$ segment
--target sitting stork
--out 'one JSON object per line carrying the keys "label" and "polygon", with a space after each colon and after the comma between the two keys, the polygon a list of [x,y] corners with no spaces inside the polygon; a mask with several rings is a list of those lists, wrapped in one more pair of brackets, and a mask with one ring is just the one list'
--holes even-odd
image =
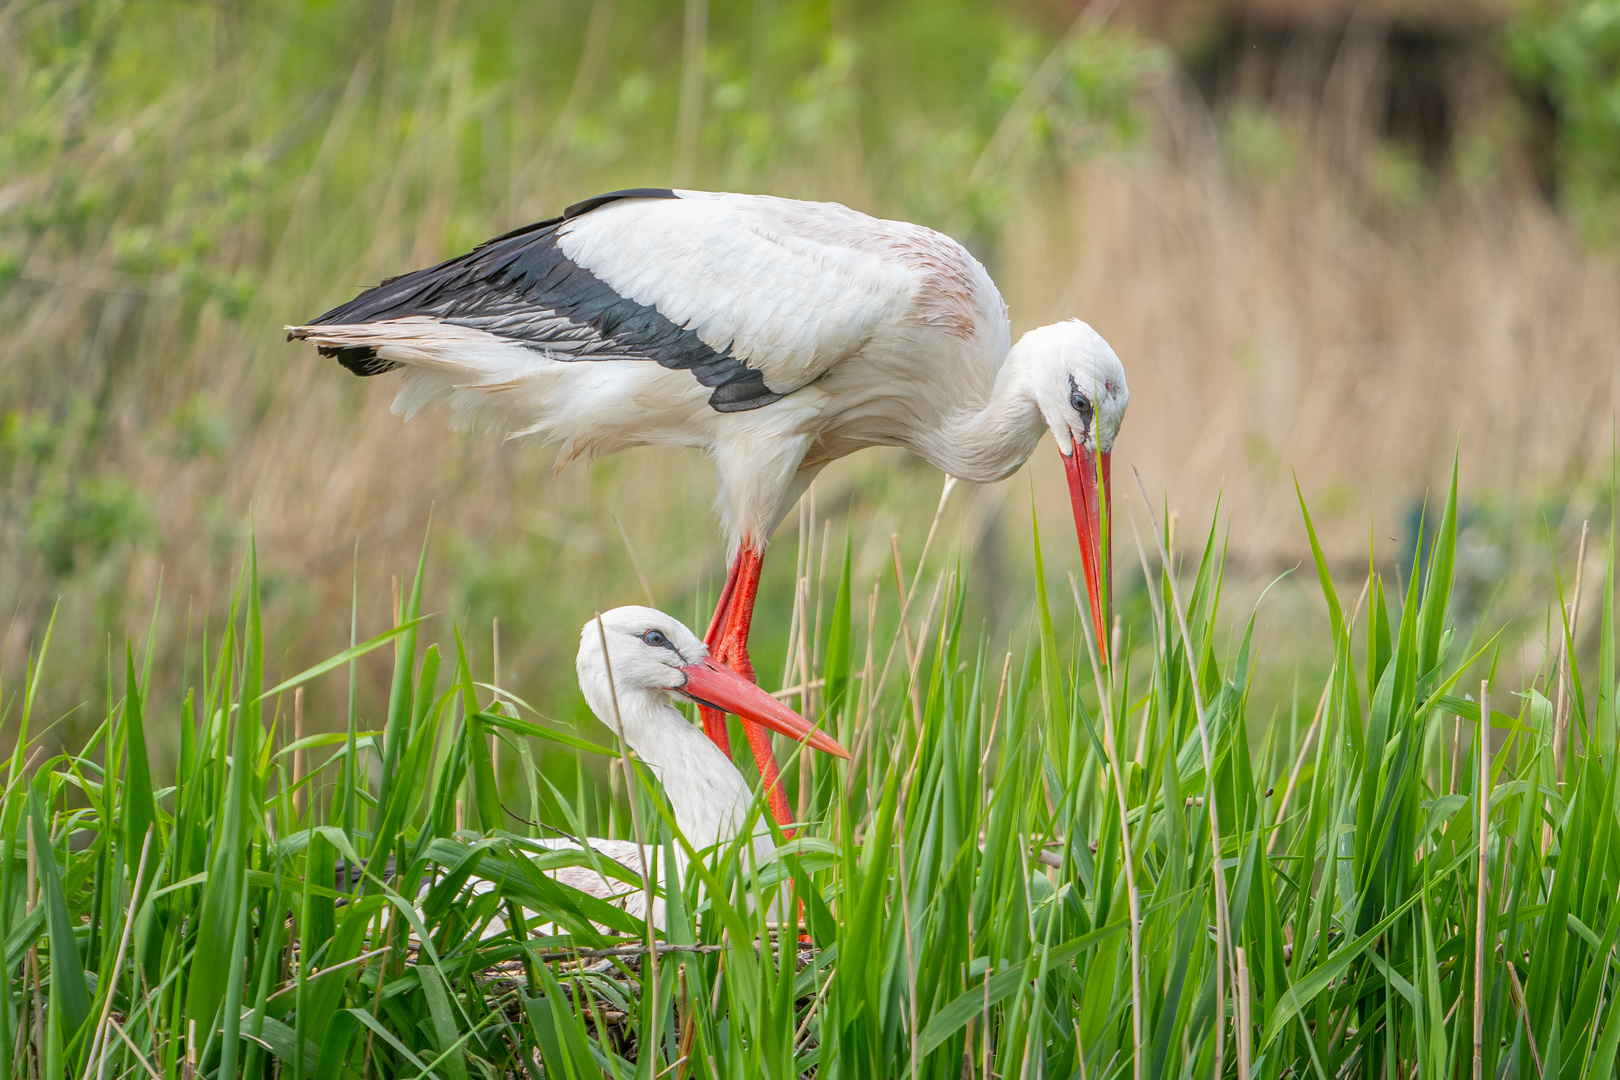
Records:
{"label": "sitting stork", "polygon": [[[1003,479],[1021,466],[1050,429],[1067,472],[1097,642],[1107,660],[1109,456],[1129,400],[1124,372],[1113,350],[1091,327],[1077,319],[1031,330],[1013,345],[1005,303],[983,266],[950,237],[914,224],[873,218],[840,205],[753,195],[633,188],[569,206],[562,216],[512,231],[444,263],[390,279],[316,319],[287,329],[360,376],[404,373],[393,411],[409,416],[427,404],[446,404],[458,423],[476,422],[560,445],[560,463],[640,445],[696,447],[715,460],[719,482],[717,505],[730,544],[730,569],[705,640],[718,660],[752,678],[747,644],[765,545],[776,527],[822,467],[867,445],[903,446],[958,479],[983,483]],[[763,727],[742,723],[779,823],[790,819],[775,758]],[[703,710],[708,737],[729,754],[724,714]]]}
{"label": "sitting stork", "polygon": [[[648,767],[665,791],[681,836],[699,854],[732,843],[754,822],[749,838],[754,866],[763,866],[776,849],[768,828],[753,812],[756,795],[733,762],[672,704],[688,700],[710,710],[730,712],[819,751],[844,759],[850,755],[835,739],[730,668],[715,663],[705,645],[679,619],[652,608],[626,605],[606,612],[583,626],[576,663],[580,687],[592,712]],[[664,900],[654,898],[649,912],[646,892],[589,866],[571,866],[542,871],[553,879],[617,905],[634,916],[664,927]],[[592,853],[615,861],[636,877],[648,875],[639,841],[591,837],[583,841]],[[570,837],[529,840],[528,844],[558,850],[581,850],[581,844]],[[469,899],[496,890],[495,882],[475,877],[467,885]],[[496,916],[481,932],[487,938],[506,930],[506,921]],[[676,850],[676,877],[684,878],[688,859],[684,847]],[[556,929],[547,923],[535,932],[552,933]]]}

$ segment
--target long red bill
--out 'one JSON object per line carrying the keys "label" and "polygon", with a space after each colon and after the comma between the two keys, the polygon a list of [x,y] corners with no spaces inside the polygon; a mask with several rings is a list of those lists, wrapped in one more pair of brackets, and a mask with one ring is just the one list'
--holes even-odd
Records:
{"label": "long red bill", "polygon": [[1107,535],[1106,522],[1111,520],[1111,454],[1094,455],[1076,442],[1072,453],[1062,455],[1069,486],[1099,656],[1103,665],[1108,663],[1110,579],[1106,545]]}
{"label": "long red bill", "polygon": [[676,691],[698,703],[749,720],[831,755],[847,759],[850,755],[838,742],[748,680],[706,657],[702,662],[683,668],[688,681]]}

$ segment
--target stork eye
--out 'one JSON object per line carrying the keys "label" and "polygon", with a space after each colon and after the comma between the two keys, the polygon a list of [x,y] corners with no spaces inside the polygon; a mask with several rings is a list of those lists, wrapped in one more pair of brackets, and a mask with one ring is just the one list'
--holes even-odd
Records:
{"label": "stork eye", "polygon": [[676,651],[673,643],[660,631],[656,629],[649,629],[641,635],[641,640],[650,647],[668,648],[672,651]]}
{"label": "stork eye", "polygon": [[1078,387],[1072,375],[1069,381],[1069,397],[1071,406],[1079,416],[1082,425],[1087,431],[1091,428],[1094,412],[1092,403]]}

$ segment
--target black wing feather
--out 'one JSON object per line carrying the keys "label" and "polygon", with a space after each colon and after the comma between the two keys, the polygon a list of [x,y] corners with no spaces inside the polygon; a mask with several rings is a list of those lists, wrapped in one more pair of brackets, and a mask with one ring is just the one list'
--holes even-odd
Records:
{"label": "black wing feather", "polygon": [[[676,325],[654,307],[625,298],[561,251],[556,230],[565,221],[623,198],[675,198],[669,189],[630,189],[595,197],[570,206],[564,215],[517,229],[483,243],[469,253],[428,268],[391,278],[315,319],[309,325],[355,325],[419,315],[484,330],[547,353],[559,360],[587,360],[599,356],[639,355],[670,369],[690,370],[700,384],[713,389],[708,404],[720,412],[744,411],[771,403],[783,396],[768,389],[763,374],[727,348],[718,353],[685,326]],[[359,376],[377,375],[401,366],[366,347],[320,347],[320,351]],[[558,348],[557,319],[593,330],[611,348],[573,351]]]}

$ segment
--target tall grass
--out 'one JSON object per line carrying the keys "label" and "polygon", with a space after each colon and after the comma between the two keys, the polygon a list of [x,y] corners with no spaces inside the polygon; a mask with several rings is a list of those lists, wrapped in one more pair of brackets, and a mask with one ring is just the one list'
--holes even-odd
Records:
{"label": "tall grass", "polygon": [[[647,929],[615,907],[552,882],[542,870],[585,858],[532,845],[536,832],[641,834],[667,869],[685,840],[642,771],[613,798],[565,798],[546,777],[596,746],[479,683],[459,632],[422,613],[424,563],[402,593],[394,628],[276,686],[266,686],[260,567],[250,546],[228,622],[212,629],[183,700],[151,700],[150,643],[127,644],[116,668],[122,691],[75,752],[45,758],[33,700],[46,655],[4,699],[19,732],[0,809],[0,1026],[5,1076],[599,1076],[1457,1076],[1611,1077],[1620,1047],[1620,1000],[1610,968],[1620,933],[1614,555],[1581,571],[1604,578],[1599,611],[1558,608],[1565,642],[1579,617],[1601,626],[1596,672],[1563,650],[1527,685],[1505,684],[1496,638],[1461,628],[1450,611],[1458,516],[1454,478],[1421,577],[1404,588],[1371,571],[1357,597],[1339,594],[1319,554],[1332,672],[1252,741],[1249,710],[1257,661],[1248,631],[1226,648],[1219,639],[1224,543],[1213,529],[1196,559],[1175,557],[1167,526],[1118,539],[1144,565],[1149,601],[1120,633],[1117,669],[1099,672],[1078,595],[1048,594],[1040,574],[1026,634],[1006,651],[965,618],[960,560],[866,597],[845,550],[800,552],[796,705],[821,717],[855,753],[847,763],[809,755],[785,769],[807,827],[764,865],[749,865],[748,844],[705,854],[682,883],[660,874],[669,923],[649,952]],[[344,674],[367,651],[393,655],[392,693],[375,730],[351,714],[346,732],[292,739],[298,690]],[[147,735],[177,726],[182,750],[173,784],[153,772]],[[774,932],[764,917],[778,896],[803,902],[804,938]],[[499,788],[490,760],[490,742],[523,759],[522,783]],[[480,934],[494,916],[555,931]],[[472,873],[498,884],[477,898],[464,892]]]}

